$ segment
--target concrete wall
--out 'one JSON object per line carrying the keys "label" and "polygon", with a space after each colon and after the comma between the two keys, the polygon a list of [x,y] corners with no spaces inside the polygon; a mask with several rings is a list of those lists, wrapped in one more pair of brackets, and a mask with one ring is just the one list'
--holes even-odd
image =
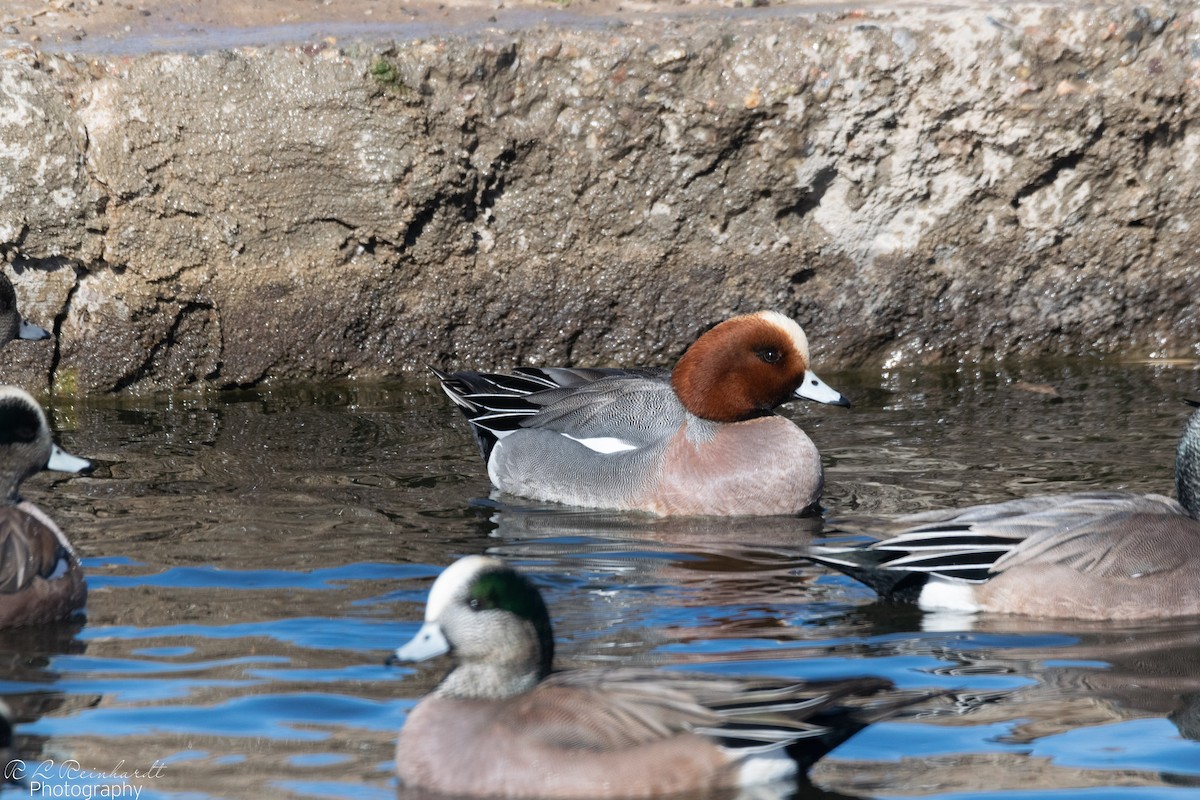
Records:
{"label": "concrete wall", "polygon": [[619,25],[558,26],[368,45],[277,46],[216,52],[94,56],[11,50],[0,56],[0,245],[27,317],[56,331],[55,343],[14,343],[3,349],[3,380],[67,393],[401,375],[425,365],[501,367],[519,362],[593,364],[669,363],[701,329],[735,312],[775,307],[796,317],[810,335],[818,370],[873,363],[1067,354],[1200,357],[1200,21],[1192,3],[1145,5],[1020,4],[817,13],[771,8]]}

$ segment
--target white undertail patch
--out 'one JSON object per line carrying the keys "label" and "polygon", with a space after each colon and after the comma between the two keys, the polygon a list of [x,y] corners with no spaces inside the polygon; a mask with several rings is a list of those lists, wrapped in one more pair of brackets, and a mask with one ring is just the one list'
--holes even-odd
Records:
{"label": "white undertail patch", "polygon": [[975,598],[975,585],[943,578],[932,574],[920,593],[918,604],[921,609],[927,611],[950,611],[964,613],[976,613],[982,609]]}
{"label": "white undertail patch", "polygon": [[738,786],[746,787],[794,780],[798,772],[798,765],[786,752],[784,748],[780,747],[764,753],[758,753],[744,759],[739,771]]}

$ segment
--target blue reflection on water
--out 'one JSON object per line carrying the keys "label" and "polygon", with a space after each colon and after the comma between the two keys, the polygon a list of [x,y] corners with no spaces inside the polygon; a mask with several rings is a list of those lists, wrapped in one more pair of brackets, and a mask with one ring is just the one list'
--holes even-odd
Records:
{"label": "blue reflection on water", "polygon": [[150,574],[128,576],[97,574],[88,577],[89,586],[94,590],[148,586],[200,588],[332,590],[349,581],[396,581],[435,576],[441,570],[425,565],[369,563],[355,563],[303,572],[276,570],[231,570],[211,566],[195,567],[177,567]]}
{"label": "blue reflection on water", "polygon": [[[356,618],[337,618],[306,617],[227,625],[211,625],[189,624],[143,627],[119,626],[85,628],[78,637],[83,640],[121,639],[126,640],[177,638],[232,639],[269,639],[306,648],[327,649],[366,649],[391,650],[414,633],[419,626],[415,624]],[[70,670],[78,663],[78,656],[64,656],[54,662],[57,669]],[[85,663],[80,669],[91,669]]]}
{"label": "blue reflection on water", "polygon": [[404,703],[375,701],[338,694],[293,694],[280,692],[268,695],[247,695],[212,705],[179,704],[119,709],[101,708],[86,709],[65,717],[44,717],[25,728],[24,733],[36,735],[119,736],[186,734],[294,740],[325,740],[331,735],[326,726],[345,726],[382,731],[397,731],[404,717]]}
{"label": "blue reflection on water", "polygon": [[[39,502],[79,540],[91,592],[88,623],[56,642],[17,641],[0,692],[18,708],[19,744],[36,753],[73,756],[104,769],[135,752],[168,763],[174,783],[147,783],[141,797],[392,797],[391,752],[406,715],[446,668],[442,662],[385,669],[381,659],[416,632],[431,577],[463,553],[502,551],[528,572],[548,596],[564,659],[591,665],[647,664],[668,669],[817,679],[867,674],[887,676],[902,688],[962,692],[962,705],[939,716],[874,723],[837,750],[832,760],[880,765],[884,776],[864,794],[889,797],[886,777],[902,757],[929,759],[921,793],[942,799],[1169,800],[1200,796],[1197,786],[1155,785],[1200,778],[1200,748],[1172,702],[1193,692],[1200,628],[1182,623],[1164,631],[1078,632],[1066,624],[925,629],[927,616],[878,609],[869,590],[841,576],[810,572],[807,585],[793,574],[807,540],[790,530],[775,550],[755,546],[765,521],[754,521],[732,545],[710,546],[686,526],[551,510],[525,511],[471,499],[489,492],[477,456],[455,413],[432,386],[373,397],[367,389],[338,389],[338,402],[268,393],[123,410],[80,407],[71,450],[114,454],[112,474],[36,486]],[[1087,406],[1036,404],[949,380],[946,388],[922,386],[919,404],[908,386],[875,387],[852,419],[805,412],[830,466],[826,503],[834,512],[860,507],[886,514],[1024,493],[1038,481],[1052,488],[1127,488],[1162,491],[1177,431],[1147,397],[1177,390],[1182,382],[1127,367],[1077,382],[1125,393],[1120,404],[1089,398]],[[996,758],[1015,775],[1032,759],[1085,775],[1089,786],[948,791],[938,785],[936,767],[970,773],[969,757]],[[1090,441],[1084,430],[1114,419],[1120,423],[1107,440]],[[245,777],[241,786],[208,786],[221,768]],[[1132,436],[1117,467],[1106,466],[1122,436]],[[1105,786],[1109,775],[1140,782],[1136,787]],[[932,406],[945,424],[922,424]],[[1154,673],[1163,660],[1185,668]]]}

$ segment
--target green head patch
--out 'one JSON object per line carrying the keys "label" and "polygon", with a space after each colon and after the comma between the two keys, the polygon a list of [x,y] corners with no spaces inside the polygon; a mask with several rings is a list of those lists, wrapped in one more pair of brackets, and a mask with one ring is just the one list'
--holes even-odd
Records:
{"label": "green head patch", "polygon": [[537,588],[527,579],[505,565],[494,569],[487,569],[479,573],[468,588],[467,605],[474,611],[498,610],[508,612],[532,625],[537,633],[542,650],[544,671],[548,673],[553,656],[553,638],[547,608]]}

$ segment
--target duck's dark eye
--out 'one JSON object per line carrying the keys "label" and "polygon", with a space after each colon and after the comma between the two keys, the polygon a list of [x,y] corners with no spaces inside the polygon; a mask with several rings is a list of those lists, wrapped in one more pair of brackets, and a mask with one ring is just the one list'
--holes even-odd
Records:
{"label": "duck's dark eye", "polygon": [[782,358],[782,353],[779,349],[773,348],[764,348],[757,351],[757,354],[760,359],[766,363],[771,364],[778,364]]}
{"label": "duck's dark eye", "polygon": [[473,611],[480,611],[483,607],[483,603],[479,598],[475,597],[470,597],[467,602],[468,607]]}

